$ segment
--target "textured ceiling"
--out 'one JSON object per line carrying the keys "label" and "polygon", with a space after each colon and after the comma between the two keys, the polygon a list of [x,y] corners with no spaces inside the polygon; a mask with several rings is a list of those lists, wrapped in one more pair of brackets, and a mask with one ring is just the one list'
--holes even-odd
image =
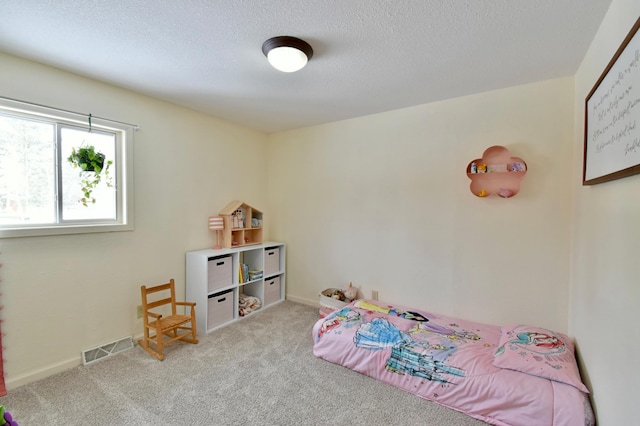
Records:
{"label": "textured ceiling", "polygon": [[[0,50],[195,109],[266,133],[366,115],[439,100],[574,74],[612,0],[267,0],[109,0],[0,0]],[[306,68],[294,74],[281,73],[270,67],[260,48],[265,39],[281,34],[302,38],[312,45],[315,53]]]}

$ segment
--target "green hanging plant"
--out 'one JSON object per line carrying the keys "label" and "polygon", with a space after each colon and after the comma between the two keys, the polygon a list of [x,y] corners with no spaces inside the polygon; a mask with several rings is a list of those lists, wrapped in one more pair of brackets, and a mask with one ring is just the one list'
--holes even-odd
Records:
{"label": "green hanging plant", "polygon": [[111,160],[105,162],[105,156],[103,153],[96,151],[94,146],[91,145],[86,147],[72,148],[72,153],[66,160],[75,168],[80,168],[81,186],[81,190],[84,196],[78,201],[87,207],[89,203],[93,204],[97,201],[92,195],[93,191],[101,181],[104,175],[107,186],[112,187],[112,179],[109,173],[109,168],[114,162]]}

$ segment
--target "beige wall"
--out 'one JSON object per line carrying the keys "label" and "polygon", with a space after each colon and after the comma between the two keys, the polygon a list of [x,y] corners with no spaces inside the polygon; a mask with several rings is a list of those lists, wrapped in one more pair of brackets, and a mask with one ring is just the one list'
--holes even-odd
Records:
{"label": "beige wall", "polygon": [[[497,324],[513,321],[535,324],[566,332],[568,322],[569,260],[573,115],[573,78],[564,78],[334,123],[269,135],[269,194],[273,211],[272,238],[288,243],[288,298],[316,304],[320,290],[353,282],[367,298],[377,289],[382,300]],[[527,162],[529,170],[523,181],[521,193],[512,199],[474,197],[470,192],[465,166],[491,145],[504,145]]]}
{"label": "beige wall", "polygon": [[142,128],[134,136],[135,200],[135,230],[131,232],[7,239],[0,239],[3,317],[2,325],[6,379],[10,388],[79,363],[81,351],[126,336],[142,334],[141,320],[136,319],[136,307],[140,302],[140,284],[161,284],[174,277],[178,286],[178,293],[184,297],[185,251],[212,246],[216,238],[208,231],[207,220],[234,199],[245,200],[269,214],[266,195],[266,136],[186,109],[0,53],[0,95],[136,124]]}
{"label": "beige wall", "polygon": [[[570,330],[575,337],[582,362],[582,371],[590,385],[599,421],[601,425],[625,425],[638,423],[637,407],[638,383],[640,376],[640,366],[637,355],[640,351],[640,329],[637,325],[640,308],[640,175],[592,186],[581,186],[584,131],[584,103],[585,99],[640,14],[640,3],[636,0],[614,0],[575,78],[575,133],[573,147],[574,171],[571,180],[575,201],[573,205],[572,270]],[[640,85],[636,80],[633,85]]]}

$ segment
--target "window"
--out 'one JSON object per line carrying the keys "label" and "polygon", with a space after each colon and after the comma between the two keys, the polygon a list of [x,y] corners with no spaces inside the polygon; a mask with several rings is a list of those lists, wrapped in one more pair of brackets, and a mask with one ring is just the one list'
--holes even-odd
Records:
{"label": "window", "polygon": [[[88,117],[78,120],[78,114],[61,111],[52,113],[52,109],[33,105],[25,106],[22,102],[17,108],[14,101],[0,100],[0,237],[12,237],[131,230],[133,226],[133,197],[131,161],[133,126]],[[95,153],[103,154],[95,171],[85,171],[82,165],[74,167],[69,159],[72,153],[92,146]],[[96,176],[96,171],[101,172],[95,187],[87,186]]]}

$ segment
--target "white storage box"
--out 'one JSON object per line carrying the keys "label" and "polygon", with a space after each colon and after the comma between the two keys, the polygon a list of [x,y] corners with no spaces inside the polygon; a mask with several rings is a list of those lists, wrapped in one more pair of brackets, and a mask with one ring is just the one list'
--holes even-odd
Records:
{"label": "white storage box", "polygon": [[264,304],[265,306],[280,300],[281,296],[281,287],[280,276],[271,278],[265,281],[265,291]]}
{"label": "white storage box", "polygon": [[234,297],[233,288],[225,291],[214,294],[208,296],[207,329],[210,329],[233,320],[234,314]]}
{"label": "white storage box", "polygon": [[273,247],[269,248],[266,248],[264,254],[265,257],[264,262],[264,276],[267,277],[270,275],[277,274],[280,270],[280,251],[279,247]]}
{"label": "white storage box", "polygon": [[232,257],[229,255],[226,256],[214,257],[208,259],[208,291],[209,293],[221,288],[229,286],[233,284],[232,279]]}
{"label": "white storage box", "polygon": [[328,308],[334,310],[341,309],[346,306],[349,302],[339,300],[328,296],[338,289],[334,288],[324,289],[320,294],[320,308]]}

